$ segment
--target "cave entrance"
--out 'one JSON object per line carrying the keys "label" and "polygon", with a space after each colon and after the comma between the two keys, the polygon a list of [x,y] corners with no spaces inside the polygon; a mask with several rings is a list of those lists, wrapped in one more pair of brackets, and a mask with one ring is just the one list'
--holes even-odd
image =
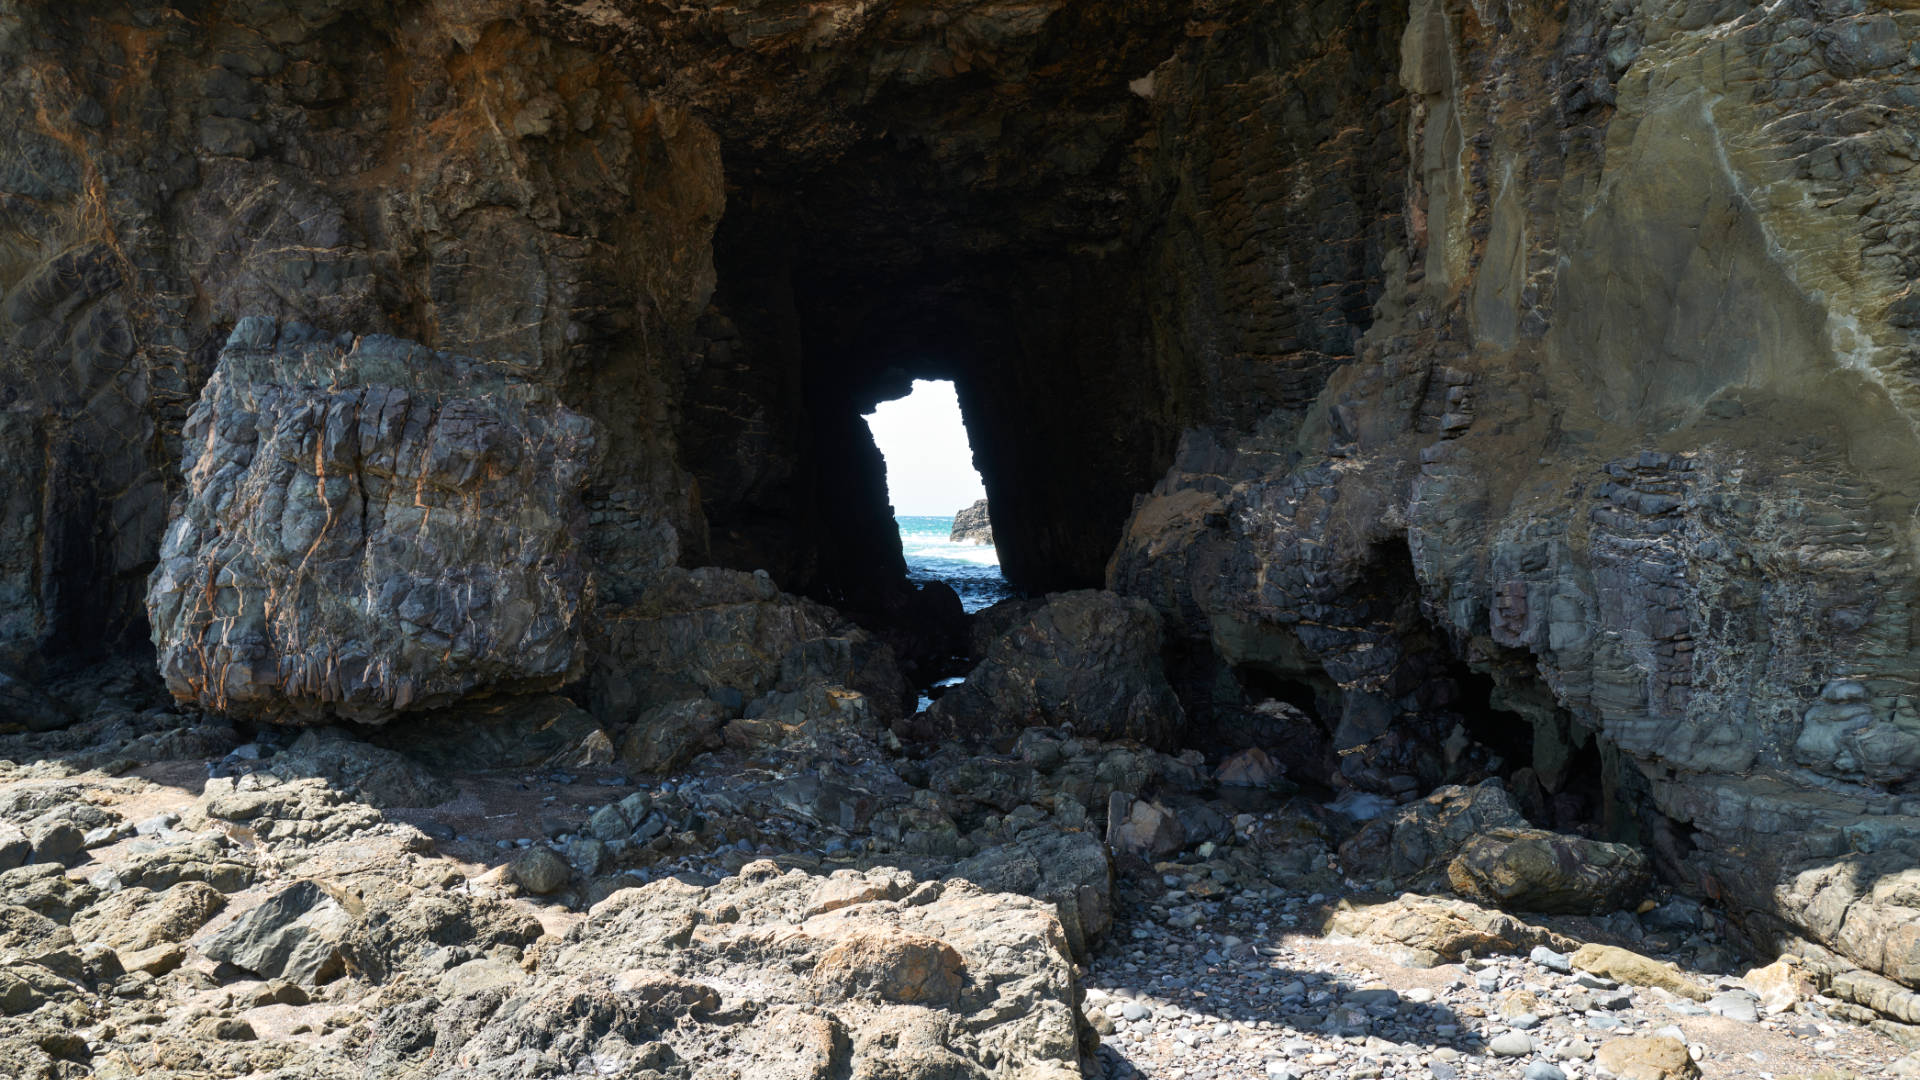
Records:
{"label": "cave entrance", "polygon": [[967,613],[980,610],[1010,595],[990,533],[974,527],[973,512],[985,509],[987,493],[974,461],[957,391],[952,381],[918,379],[907,396],[879,403],[865,419],[885,463],[886,486],[909,579],[919,586],[938,581],[954,589]]}

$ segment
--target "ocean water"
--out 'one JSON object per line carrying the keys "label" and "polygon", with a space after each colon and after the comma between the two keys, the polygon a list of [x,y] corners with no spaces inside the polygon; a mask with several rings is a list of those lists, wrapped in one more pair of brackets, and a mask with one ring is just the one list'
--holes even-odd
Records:
{"label": "ocean water", "polygon": [[936,580],[944,581],[956,590],[966,611],[977,611],[1011,595],[1010,588],[1001,574],[995,547],[948,541],[954,517],[947,516],[898,516],[896,520],[910,579],[918,583]]}

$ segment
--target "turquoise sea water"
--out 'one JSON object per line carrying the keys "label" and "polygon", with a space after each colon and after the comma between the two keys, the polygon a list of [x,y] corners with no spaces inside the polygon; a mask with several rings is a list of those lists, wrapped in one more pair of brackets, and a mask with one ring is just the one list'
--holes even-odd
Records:
{"label": "turquoise sea water", "polygon": [[991,546],[949,542],[953,517],[947,516],[900,516],[896,518],[909,575],[914,582],[943,581],[956,589],[967,612],[977,611],[1010,595],[1009,586],[1001,574],[996,549]]}

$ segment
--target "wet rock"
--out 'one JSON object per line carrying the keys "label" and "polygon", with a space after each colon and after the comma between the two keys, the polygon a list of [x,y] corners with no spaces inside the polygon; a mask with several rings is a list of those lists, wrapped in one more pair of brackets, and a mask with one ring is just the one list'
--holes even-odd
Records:
{"label": "wet rock", "polygon": [[199,946],[203,954],[230,963],[263,978],[284,979],[310,989],[327,983],[344,973],[344,945],[355,921],[348,909],[314,881],[302,881],[286,888],[244,914]]}
{"label": "wet rock", "polygon": [[1079,735],[1104,739],[1132,739],[1160,747],[1170,743],[1184,722],[1184,714],[1165,677],[1160,660],[1162,641],[1156,613],[1147,604],[1102,592],[1082,591],[1055,595],[996,640],[964,683],[941,697],[916,724],[929,735],[986,738],[1015,734],[1024,727],[1069,724]]}
{"label": "wet rock", "polygon": [[514,879],[530,892],[540,895],[555,893],[566,886],[571,877],[571,870],[566,861],[553,851],[541,845],[535,845],[516,857],[509,866]]}
{"label": "wet rock", "polygon": [[1699,1075],[1699,1070],[1691,1058],[1685,1043],[1677,1039],[1661,1036],[1630,1036],[1608,1039],[1600,1044],[1594,1059],[1596,1064],[1622,1080],[1685,1080]]}
{"label": "wet rock", "polygon": [[506,367],[375,335],[338,338],[302,325],[252,317],[239,321],[183,430],[181,473],[189,478],[149,582],[148,607],[162,673],[175,696],[215,710],[285,721],[313,721],[333,715],[380,724],[409,709],[448,704],[478,690],[558,686],[580,672],[587,571],[581,545],[586,523],[580,495],[595,449],[593,426]]}
{"label": "wet rock", "polygon": [[1468,838],[1448,867],[1448,879],[1458,895],[1511,910],[1600,915],[1636,904],[1653,882],[1649,865],[1643,854],[1628,845],[1598,841],[1540,830],[1500,828]]}

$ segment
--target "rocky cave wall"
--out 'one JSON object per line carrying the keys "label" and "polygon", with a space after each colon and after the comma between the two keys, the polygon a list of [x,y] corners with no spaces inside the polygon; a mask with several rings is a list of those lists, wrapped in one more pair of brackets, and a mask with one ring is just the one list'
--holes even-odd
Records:
{"label": "rocky cave wall", "polygon": [[1149,600],[1161,612],[1190,721],[1230,723],[1270,687],[1306,687],[1322,704],[1345,784],[1448,777],[1451,725],[1490,708],[1530,728],[1532,781],[1554,794],[1577,747],[1595,747],[1642,840],[1679,855],[1694,884],[1911,980],[1914,930],[1850,902],[1916,864],[1898,840],[1920,772],[1912,535],[1920,147],[1913,133],[1920,16],[1901,2],[1396,2],[720,4],[694,9],[498,0],[40,4],[0,4],[0,454],[0,667],[25,678],[102,649],[137,652],[148,631],[142,600],[182,476],[188,417],[231,330],[248,315],[354,337],[387,334],[488,364],[591,421],[597,446],[563,550],[591,561],[571,677],[618,666],[651,583],[673,565],[766,569],[781,587],[858,607],[897,584],[901,565],[863,412],[919,375],[958,383],[1009,576],[1036,591],[1096,584]]}

